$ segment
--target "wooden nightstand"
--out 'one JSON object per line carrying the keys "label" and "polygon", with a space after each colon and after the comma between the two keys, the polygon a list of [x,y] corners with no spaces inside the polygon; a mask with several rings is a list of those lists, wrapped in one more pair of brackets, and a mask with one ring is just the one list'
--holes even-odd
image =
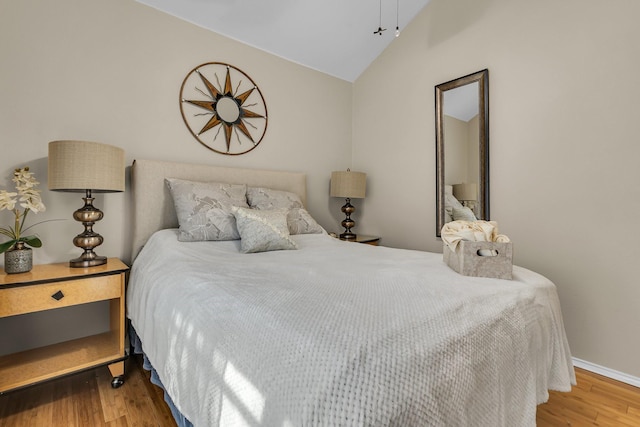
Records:
{"label": "wooden nightstand", "polygon": [[101,365],[107,365],[113,377],[112,387],[118,387],[124,383],[125,337],[125,314],[124,309],[125,287],[125,275],[129,267],[116,258],[109,258],[107,264],[89,268],[71,268],[67,263],[36,265],[29,273],[13,274],[0,273],[0,318],[107,300],[110,300],[110,331],[103,333],[8,355],[0,356],[0,394],[9,391],[82,370]]}
{"label": "wooden nightstand", "polygon": [[367,244],[375,246],[378,246],[380,241],[380,237],[378,236],[358,235],[356,235],[356,237],[355,242]]}
{"label": "wooden nightstand", "polygon": [[[349,240],[347,241],[367,244],[375,246],[378,246],[381,238],[379,236],[361,235],[356,235],[356,239],[354,240]],[[336,233],[332,233],[330,234],[334,237],[339,238],[337,234]],[[348,240],[342,239],[340,239],[346,241]]]}

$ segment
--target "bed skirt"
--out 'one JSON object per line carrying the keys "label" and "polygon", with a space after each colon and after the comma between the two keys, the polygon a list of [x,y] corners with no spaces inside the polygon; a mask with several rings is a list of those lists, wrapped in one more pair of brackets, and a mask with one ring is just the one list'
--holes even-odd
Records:
{"label": "bed skirt", "polygon": [[129,329],[129,336],[131,347],[133,354],[142,354],[143,358],[143,368],[151,373],[150,380],[153,384],[161,388],[164,393],[164,399],[169,407],[176,422],[179,427],[193,427],[193,424],[177,409],[162,383],[151,363],[144,352],[142,347],[142,343],[134,329],[130,324]]}

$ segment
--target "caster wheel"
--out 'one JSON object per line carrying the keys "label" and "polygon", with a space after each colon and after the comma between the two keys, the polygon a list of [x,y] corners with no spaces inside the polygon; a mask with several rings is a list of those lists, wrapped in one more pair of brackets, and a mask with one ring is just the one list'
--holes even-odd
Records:
{"label": "caster wheel", "polygon": [[118,388],[124,384],[124,378],[121,376],[117,376],[119,377],[114,377],[111,382],[111,385],[113,389]]}

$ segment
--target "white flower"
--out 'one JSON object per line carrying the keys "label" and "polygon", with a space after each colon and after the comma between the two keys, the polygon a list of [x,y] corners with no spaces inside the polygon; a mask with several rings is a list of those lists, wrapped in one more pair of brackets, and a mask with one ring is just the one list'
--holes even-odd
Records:
{"label": "white flower", "polygon": [[28,167],[20,169],[16,169],[14,173],[14,178],[12,179],[16,184],[16,188],[19,192],[23,192],[36,187],[39,183],[35,178],[34,173],[30,172]]}
{"label": "white flower", "polygon": [[9,192],[5,190],[0,190],[0,210],[4,210],[5,209],[9,210],[13,210],[15,206],[17,193]]}
{"label": "white flower", "polygon": [[36,213],[45,211],[45,207],[41,199],[40,191],[35,188],[39,183],[35,178],[34,174],[30,172],[28,167],[14,170],[14,176],[12,180],[16,184],[16,188],[20,197],[19,199],[21,207],[27,209]]}
{"label": "white flower", "polygon": [[19,200],[21,202],[20,206],[24,208],[29,209],[35,213],[42,212],[46,209],[41,199],[39,191],[32,188],[28,188],[20,192],[21,196]]}

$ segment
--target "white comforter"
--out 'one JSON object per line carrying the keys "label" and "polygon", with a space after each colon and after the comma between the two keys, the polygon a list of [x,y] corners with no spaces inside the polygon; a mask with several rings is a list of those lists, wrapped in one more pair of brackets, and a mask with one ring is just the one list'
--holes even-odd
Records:
{"label": "white comforter", "polygon": [[463,277],[444,265],[441,254],[377,247],[340,241],[326,235],[294,235],[300,249],[254,254],[240,254],[238,241],[179,243],[174,230],[163,230],[152,236],[132,267],[127,296],[127,312],[143,344],[143,348],[179,410],[196,426],[535,426],[536,405],[548,399],[548,389],[568,391],[575,379],[556,290],[552,282],[526,269],[514,267],[514,281]]}

